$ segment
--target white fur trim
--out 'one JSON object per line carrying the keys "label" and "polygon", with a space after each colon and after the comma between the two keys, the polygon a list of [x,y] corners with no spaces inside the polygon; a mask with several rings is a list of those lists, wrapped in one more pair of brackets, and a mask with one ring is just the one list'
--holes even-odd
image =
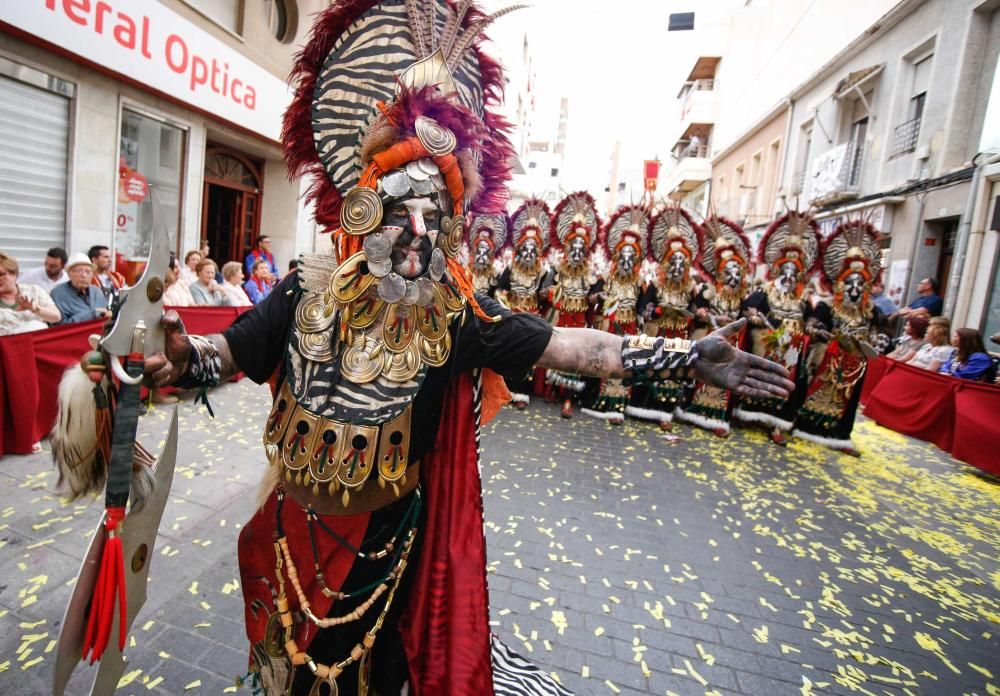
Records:
{"label": "white fur trim", "polygon": [[849,439],[845,440],[825,437],[809,433],[795,428],[791,433],[793,436],[819,444],[833,449],[842,450],[848,448],[856,450],[853,442]]}
{"label": "white fur trim", "polygon": [[713,430],[721,429],[728,433],[730,432],[730,425],[725,421],[720,420],[703,416],[678,409],[675,415],[678,419],[709,430]]}
{"label": "white fur trim", "polygon": [[526,404],[530,403],[530,396],[526,394],[520,393],[512,393],[512,402],[521,402]]}
{"label": "white fur trim", "polygon": [[634,418],[658,422],[671,422],[673,418],[673,412],[661,411],[653,409],[647,409],[631,406],[627,406],[625,410],[626,415]]}
{"label": "white fur trim", "polygon": [[581,407],[580,412],[591,417],[603,420],[620,423],[624,421],[624,416],[622,413],[615,411],[605,412],[601,412]]}
{"label": "white fur trim", "polygon": [[780,419],[768,413],[755,411],[745,411],[738,407],[732,412],[734,417],[744,422],[751,423],[760,423],[786,431],[792,430],[793,422]]}

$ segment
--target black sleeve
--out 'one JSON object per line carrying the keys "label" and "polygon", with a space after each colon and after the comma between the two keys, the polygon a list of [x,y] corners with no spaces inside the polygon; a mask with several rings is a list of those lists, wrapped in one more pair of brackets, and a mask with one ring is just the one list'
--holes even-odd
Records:
{"label": "black sleeve", "polygon": [[279,365],[285,352],[286,342],[299,297],[296,272],[288,274],[261,303],[239,316],[233,324],[223,332],[236,364],[250,379],[259,384],[265,382]]}
{"label": "black sleeve", "polygon": [[637,300],[636,310],[640,316],[644,315],[646,306],[656,302],[657,291],[656,287],[653,283],[649,283],[648,287],[644,291],[640,285],[640,293]]}
{"label": "black sleeve", "polygon": [[476,317],[468,307],[463,323],[459,330],[458,342],[457,369],[464,370],[479,367],[489,368],[502,375],[515,379],[522,377],[534,365],[544,352],[553,331],[551,325],[535,314],[512,312],[486,296],[477,294],[476,300],[487,315],[503,317],[499,323],[486,322]]}
{"label": "black sleeve", "polygon": [[510,268],[506,267],[501,273],[497,282],[497,289],[506,292],[510,290],[511,286],[510,280],[511,274]]}
{"label": "black sleeve", "polygon": [[816,323],[821,325],[826,330],[832,330],[833,318],[831,308],[824,302],[820,302],[814,307],[809,307],[807,302],[806,319],[811,319]]}

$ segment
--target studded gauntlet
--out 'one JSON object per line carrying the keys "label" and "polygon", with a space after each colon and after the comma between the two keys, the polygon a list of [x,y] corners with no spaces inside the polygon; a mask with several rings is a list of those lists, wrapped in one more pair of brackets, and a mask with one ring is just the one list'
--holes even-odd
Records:
{"label": "studded gauntlet", "polygon": [[640,383],[667,380],[681,381],[689,379],[693,376],[694,365],[698,358],[697,342],[676,338],[651,337],[643,335],[623,337],[621,355],[623,367],[628,374],[625,381],[629,383]]}

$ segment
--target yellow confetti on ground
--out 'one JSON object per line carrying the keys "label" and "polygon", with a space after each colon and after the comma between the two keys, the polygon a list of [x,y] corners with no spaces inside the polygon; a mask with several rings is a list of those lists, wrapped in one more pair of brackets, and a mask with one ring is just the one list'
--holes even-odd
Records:
{"label": "yellow confetti on ground", "polygon": [[135,669],[123,675],[120,679],[117,686],[119,689],[130,684],[142,673],[142,669]]}
{"label": "yellow confetti on ground", "polygon": [[158,676],[151,680],[146,684],[146,688],[150,690],[154,689],[157,686],[163,681],[163,676]]}
{"label": "yellow confetti on ground", "polygon": [[201,680],[197,679],[187,684],[184,688],[185,691],[200,687],[201,685]]}

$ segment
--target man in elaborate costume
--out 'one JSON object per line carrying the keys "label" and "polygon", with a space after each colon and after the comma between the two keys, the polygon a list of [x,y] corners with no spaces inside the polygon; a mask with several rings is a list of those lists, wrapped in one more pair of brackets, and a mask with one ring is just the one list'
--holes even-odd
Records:
{"label": "man in elaborate costume", "polygon": [[[689,339],[693,322],[693,303],[697,286],[694,276],[698,268],[701,245],[701,232],[688,213],[677,204],[666,207],[652,219],[650,229],[650,243],[652,255],[657,265],[657,281],[655,285],[655,299],[647,305],[644,334],[669,338]],[[649,385],[645,390],[633,389],[632,404],[626,408],[626,416],[657,422],[666,430],[671,429],[674,412],[684,398],[684,384],[671,381],[658,381]]]}
{"label": "man in elaborate costume", "polygon": [[473,286],[475,292],[493,298],[496,292],[500,275],[496,265],[507,239],[509,222],[505,213],[496,213],[487,215],[477,215],[473,219],[469,235],[470,256],[469,265]]}
{"label": "man in elaborate costume", "polygon": [[746,315],[748,319],[752,353],[782,364],[789,371],[797,385],[795,393],[789,399],[742,399],[734,411],[734,418],[747,423],[760,423],[771,429],[770,437],[776,444],[784,445],[804,395],[801,373],[809,345],[806,324],[811,309],[804,294],[810,277],[818,263],[820,241],[819,226],[809,213],[790,211],[769,226],[760,242],[758,260],[766,265],[767,285],[753,292],[747,301]]}
{"label": "man in elaborate costume", "polygon": [[[145,360],[151,384],[207,388],[242,370],[257,383],[274,380],[276,395],[264,429],[264,449],[270,463],[259,509],[240,534],[239,554],[252,668],[267,693],[445,696],[492,695],[495,674],[514,694],[561,693],[559,686],[538,671],[526,679],[491,659],[476,431],[480,412],[495,411],[499,384],[491,369],[506,375],[522,374],[533,364],[611,379],[645,375],[697,377],[746,394],[785,394],[791,386],[780,367],[734,349],[726,340],[738,324],[694,344],[568,328],[555,330],[531,312],[514,313],[474,291],[458,259],[465,209],[499,212],[510,150],[495,117],[487,110],[502,86],[501,71],[478,50],[479,32],[489,20],[467,3],[346,0],[323,11],[293,73],[299,85],[285,118],[284,147],[292,175],[313,175],[317,222],[333,233],[333,251],[306,255],[269,297],[220,335],[187,336],[175,313],[165,315],[166,351]],[[642,245],[636,240],[632,256],[641,257]]]}
{"label": "man in elaborate costume", "polygon": [[794,423],[793,435],[857,456],[858,452],[850,438],[857,410],[868,358],[876,354],[871,345],[873,328],[878,324],[878,311],[871,302],[872,282],[881,274],[881,252],[877,232],[871,224],[859,219],[842,222],[827,240],[822,249],[822,270],[826,283],[833,289],[832,318],[827,326],[821,321],[811,328],[813,339],[807,362],[807,384],[805,396]]}
{"label": "man in elaborate costume", "polygon": [[[548,251],[548,233],[551,217],[550,210],[545,202],[537,199],[528,199],[511,215],[511,230],[510,241],[514,254],[511,264],[500,276],[497,289],[501,302],[515,312],[541,316],[543,284],[546,278],[542,263]],[[542,395],[546,387],[543,369],[533,368],[522,375],[510,378],[507,382],[513,397],[513,403],[519,409],[523,409],[530,401],[530,394]]]}
{"label": "man in elaborate costume", "polygon": [[[603,246],[611,264],[607,279],[598,281],[592,293],[599,302],[599,312],[595,322],[595,328],[621,336],[635,334],[638,329],[637,302],[640,293],[639,278],[642,262],[646,258],[649,217],[648,212],[641,206],[632,205],[620,207],[611,218],[605,228]],[[580,410],[587,415],[619,424],[624,421],[624,413],[630,397],[630,388],[619,379],[606,379],[601,381],[595,400],[589,407]]]}
{"label": "man in elaborate costume", "polygon": [[[694,330],[692,335],[697,337],[741,317],[744,311],[744,301],[748,294],[749,280],[753,273],[750,245],[742,228],[732,221],[714,215],[705,221],[703,227],[701,264],[711,279],[694,300],[696,317],[703,328]],[[681,405],[676,414],[679,419],[709,430],[721,438],[729,435],[734,395],[726,389],[703,383],[697,383],[689,402]],[[731,337],[734,346],[740,347],[744,342],[745,330]]]}
{"label": "man in elaborate costume", "polygon": [[[547,290],[549,303],[553,311],[552,323],[557,327],[568,328],[581,328],[587,326],[587,317],[591,296],[595,294],[596,282],[591,265],[591,253],[597,241],[600,225],[593,198],[587,192],[577,192],[567,196],[556,206],[551,223],[550,245],[561,250],[562,257],[554,276],[554,282]],[[559,399],[563,402],[561,414],[565,419],[573,416],[573,400],[580,397],[588,383],[580,376],[549,370],[546,380],[557,390]]]}

